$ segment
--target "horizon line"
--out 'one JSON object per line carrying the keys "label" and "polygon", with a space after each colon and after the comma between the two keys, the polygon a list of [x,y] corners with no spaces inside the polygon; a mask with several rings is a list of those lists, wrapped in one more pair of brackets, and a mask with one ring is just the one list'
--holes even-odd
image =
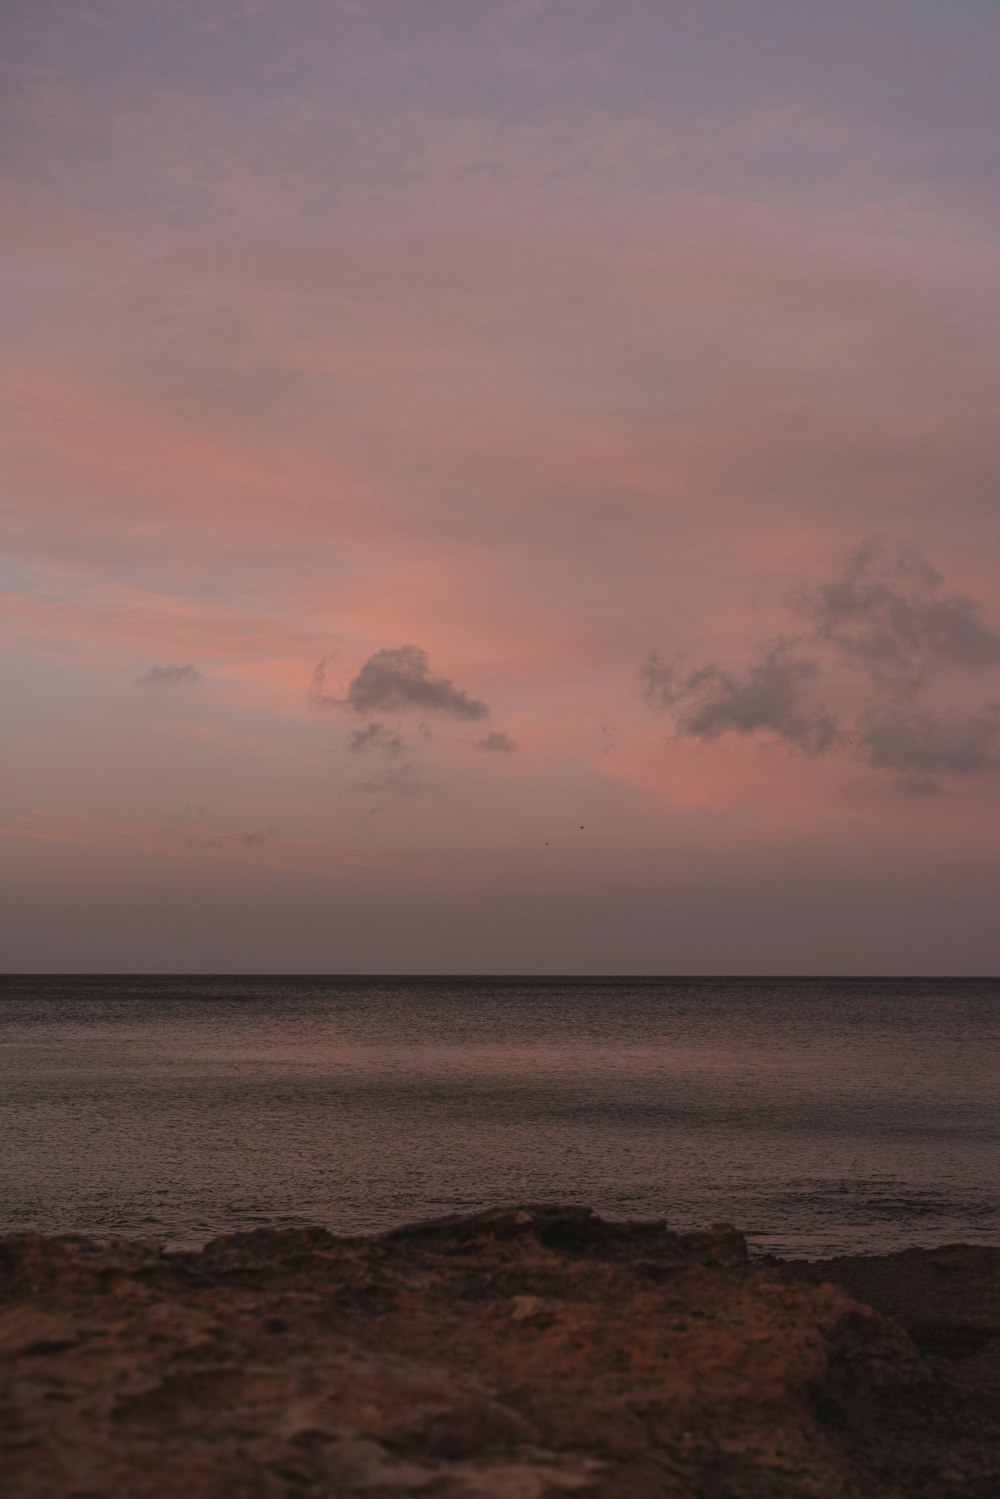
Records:
{"label": "horizon line", "polygon": [[689,981],[722,980],[843,981],[847,980],[1000,981],[997,973],[881,972],[802,972],[776,973],[772,972],[626,973],[619,972],[441,971],[367,970],[363,971],[225,970],[199,970],[28,970],[0,972],[0,979],[49,978],[231,978],[236,979],[265,978],[347,980],[374,979],[443,980],[568,980]]}

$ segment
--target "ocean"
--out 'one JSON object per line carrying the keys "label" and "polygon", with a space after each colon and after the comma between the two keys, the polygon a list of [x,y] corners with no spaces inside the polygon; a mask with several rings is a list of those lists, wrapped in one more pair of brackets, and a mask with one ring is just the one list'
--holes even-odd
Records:
{"label": "ocean", "polygon": [[344,1234],[378,1230],[413,1219],[506,1203],[555,1200],[589,1204],[607,1217],[663,1217],[680,1230],[728,1220],[747,1231],[753,1252],[814,1257],[952,1242],[1000,1242],[999,981],[914,979],[17,976],[0,979],[0,1230],[141,1237],[186,1247],[235,1230],[317,1223]]}

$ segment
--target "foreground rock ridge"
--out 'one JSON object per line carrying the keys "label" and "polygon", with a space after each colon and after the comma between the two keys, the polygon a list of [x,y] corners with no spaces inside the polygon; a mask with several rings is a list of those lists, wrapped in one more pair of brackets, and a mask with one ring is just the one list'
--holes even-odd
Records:
{"label": "foreground rock ridge", "polygon": [[701,1234],[674,1234],[663,1223],[606,1223],[586,1209],[546,1204],[438,1220],[363,1239],[337,1238],[321,1229],[253,1232],[217,1239],[198,1253],[167,1253],[147,1244],[27,1235],[0,1240],[0,1492],[8,1499],[270,1499],[279,1496],[451,1499],[587,1499],[881,1499],[996,1499],[1000,1486],[1000,1249],[961,1247],[824,1263],[750,1263],[742,1236],[726,1226]]}

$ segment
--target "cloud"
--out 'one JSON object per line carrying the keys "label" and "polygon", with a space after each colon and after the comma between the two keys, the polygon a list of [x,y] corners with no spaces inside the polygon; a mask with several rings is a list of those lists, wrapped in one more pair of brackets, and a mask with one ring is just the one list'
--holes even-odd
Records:
{"label": "cloud", "polygon": [[180,827],[202,826],[211,820],[211,812],[205,805],[188,802],[184,806],[169,813],[164,818],[164,822],[169,825]]}
{"label": "cloud", "polygon": [[397,648],[380,650],[370,657],[350,684],[348,691],[348,702],[357,712],[380,708],[398,711],[409,708],[442,713],[463,720],[479,720],[489,715],[487,704],[472,698],[446,678],[435,678],[430,675],[427,653],[419,647],[408,645]]}
{"label": "cloud", "polygon": [[924,776],[905,776],[896,779],[893,783],[894,789],[902,796],[913,799],[933,796],[940,793],[940,785],[933,778]]}
{"label": "cloud", "polygon": [[257,830],[242,833],[231,832],[209,837],[193,838],[186,841],[185,847],[189,849],[212,849],[236,846],[255,848],[260,847],[277,835],[273,828],[262,828]]}
{"label": "cloud", "polygon": [[372,751],[380,751],[390,757],[398,757],[405,748],[405,740],[399,733],[388,728],[380,722],[372,722],[362,728],[352,731],[347,738],[347,748],[354,753],[364,753]]}
{"label": "cloud", "polygon": [[801,594],[797,604],[801,613],[812,622],[817,639],[829,642],[847,664],[863,669],[875,682],[917,687],[936,672],[951,666],[979,670],[1000,664],[1000,634],[985,622],[979,605],[962,594],[941,595],[942,576],[913,548],[901,545],[892,551],[881,537],[871,537],[850,555],[839,578]]}
{"label": "cloud", "polygon": [[416,796],[428,788],[419,779],[415,766],[408,761],[399,765],[387,768],[368,780],[357,784],[352,790],[372,795],[388,794],[408,798]]}
{"label": "cloud", "polygon": [[[965,715],[940,711],[928,698],[933,681],[956,671],[982,671],[1000,664],[1000,634],[985,621],[980,606],[966,595],[942,593],[943,578],[916,549],[901,544],[892,550],[881,537],[870,537],[855,549],[832,581],[798,591],[789,607],[810,629],[759,648],[751,665],[738,672],[710,664],[684,669],[651,653],[641,671],[644,696],[657,706],[672,711],[680,734],[708,741],[729,733],[768,733],[813,755],[858,746],[872,768],[897,772],[893,787],[902,796],[919,799],[939,792],[936,775],[986,775],[1000,768],[1000,705],[989,701]],[[827,686],[837,691],[842,725],[821,706],[817,696]],[[867,684],[859,688],[858,668]]]}
{"label": "cloud", "polygon": [[321,658],[314,668],[307,697],[308,706],[312,709],[319,710],[341,706],[342,700],[326,692],[327,673],[331,664],[335,659],[337,653],[331,653]]}
{"label": "cloud", "polygon": [[517,750],[517,743],[504,732],[495,729],[476,742],[476,747],[491,752],[512,752]]}
{"label": "cloud", "polygon": [[678,709],[677,722],[680,733],[709,742],[728,732],[747,734],[766,731],[811,754],[830,748],[840,735],[836,722],[823,708],[809,701],[808,688],[820,673],[815,661],[795,656],[792,643],[783,639],[761,652],[757,661],[741,673],[728,672],[711,663],[685,672],[663,664],[654,653],[641,670],[645,697],[663,707]]}
{"label": "cloud", "polygon": [[261,829],[256,831],[243,833],[236,835],[235,841],[245,846],[252,847],[260,847],[271,838],[275,836],[275,831],[271,829]]}
{"label": "cloud", "polygon": [[360,713],[416,710],[442,714],[466,721],[473,721],[488,717],[490,710],[486,704],[473,698],[446,678],[431,676],[426,651],[417,646],[407,645],[374,652],[348,686],[346,697],[336,697],[327,693],[325,683],[331,656],[325,657],[315,666],[308,704],[315,708],[346,707]]}
{"label": "cloud", "polygon": [[871,764],[878,767],[924,776],[944,773],[962,775],[983,774],[996,768],[1000,757],[1000,704],[989,703],[968,717],[950,717],[915,709],[892,707],[869,714],[864,722],[864,738]]}
{"label": "cloud", "polygon": [[191,664],[166,664],[153,666],[135,680],[138,685],[172,685],[193,684],[202,680],[201,673]]}

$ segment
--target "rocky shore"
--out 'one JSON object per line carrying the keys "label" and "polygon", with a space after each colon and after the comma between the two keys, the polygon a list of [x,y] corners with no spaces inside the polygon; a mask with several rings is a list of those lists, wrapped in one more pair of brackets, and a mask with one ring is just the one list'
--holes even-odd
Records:
{"label": "rocky shore", "polygon": [[817,1263],[748,1262],[743,1238],[732,1228],[679,1236],[662,1224],[608,1223],[581,1208],[527,1207],[414,1225],[368,1239],[339,1239],[319,1229],[257,1232],[218,1239],[198,1253],[166,1253],[143,1244],[25,1236],[0,1240],[0,1490],[7,1499],[262,1499],[273,1496],[474,1499],[780,1499],[996,1499],[1000,1485],[1000,1249],[959,1247]]}

